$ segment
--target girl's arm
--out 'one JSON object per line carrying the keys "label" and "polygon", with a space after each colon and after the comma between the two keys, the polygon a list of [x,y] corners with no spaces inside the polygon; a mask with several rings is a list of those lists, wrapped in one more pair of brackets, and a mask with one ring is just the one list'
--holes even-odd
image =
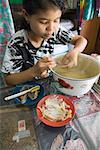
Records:
{"label": "girl's arm", "polygon": [[7,84],[10,85],[14,85],[26,82],[31,80],[35,77],[43,77],[41,78],[47,77],[47,70],[50,68],[54,67],[56,65],[53,59],[48,57],[43,57],[45,58],[40,59],[37,63],[28,69],[24,71],[17,73],[16,73],[5,75],[5,79]]}
{"label": "girl's arm", "polygon": [[73,50],[77,52],[83,52],[87,44],[87,40],[83,37],[79,35],[76,35],[72,38],[71,43],[74,44],[74,49]]}
{"label": "girl's arm", "polygon": [[72,67],[77,65],[78,54],[81,52],[83,52],[87,44],[87,40],[83,37],[79,35],[75,35],[72,39],[71,42],[74,46],[74,48],[67,53],[63,58],[61,62],[63,66],[64,65],[66,67]]}
{"label": "girl's arm", "polygon": [[32,80],[35,76],[35,74],[34,67],[32,67],[24,71],[18,73],[14,73],[5,75],[5,78],[7,85],[14,85],[26,82],[27,81]]}

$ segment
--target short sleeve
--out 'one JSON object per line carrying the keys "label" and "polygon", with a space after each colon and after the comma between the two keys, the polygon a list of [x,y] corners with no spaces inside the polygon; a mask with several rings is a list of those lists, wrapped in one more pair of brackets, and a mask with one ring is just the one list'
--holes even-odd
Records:
{"label": "short sleeve", "polygon": [[20,72],[21,65],[21,61],[22,59],[20,55],[15,55],[17,54],[16,49],[15,49],[10,45],[12,44],[8,44],[8,46],[7,46],[4,58],[1,70],[3,73],[15,73]]}
{"label": "short sleeve", "polygon": [[[26,56],[26,52],[30,51],[29,50],[27,41],[26,32],[23,30],[18,30],[20,31],[16,32],[9,42],[7,46],[3,62],[1,70],[4,73],[17,73],[22,71],[25,66],[24,66],[26,63],[25,59],[24,61],[24,56],[27,57],[28,53]],[[30,57],[29,58],[30,60]]]}
{"label": "short sleeve", "polygon": [[58,31],[56,35],[56,39],[61,43],[66,44],[66,43],[70,43],[72,39],[74,36],[74,35],[71,30],[67,30],[67,29],[61,26],[60,26]]}

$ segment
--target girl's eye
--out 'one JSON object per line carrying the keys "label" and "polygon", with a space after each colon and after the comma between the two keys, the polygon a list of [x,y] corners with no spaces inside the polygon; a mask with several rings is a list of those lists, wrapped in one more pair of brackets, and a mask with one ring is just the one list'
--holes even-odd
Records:
{"label": "girl's eye", "polygon": [[48,22],[42,21],[39,22],[42,24],[48,24]]}
{"label": "girl's eye", "polygon": [[57,23],[61,20],[59,19],[58,19],[53,22]]}
{"label": "girl's eye", "polygon": [[[42,24],[46,25],[50,23],[49,21],[39,21],[40,24]],[[55,23],[59,23],[60,19],[58,19],[56,20],[52,21]]]}
{"label": "girl's eye", "polygon": [[60,21],[54,21],[54,23],[58,23]]}

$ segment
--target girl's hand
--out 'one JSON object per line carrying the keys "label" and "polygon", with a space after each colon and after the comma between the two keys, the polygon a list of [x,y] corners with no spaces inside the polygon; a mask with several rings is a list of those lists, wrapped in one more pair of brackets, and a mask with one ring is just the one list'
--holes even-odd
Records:
{"label": "girl's hand", "polygon": [[70,68],[77,65],[77,61],[79,52],[74,50],[75,49],[72,50],[65,55],[62,59],[60,63],[60,65],[62,65],[64,67],[69,67]]}
{"label": "girl's hand", "polygon": [[47,77],[48,75],[48,70],[51,68],[55,67],[56,65],[55,61],[50,57],[44,56],[46,57],[41,58],[36,64],[37,65],[32,66],[34,67],[35,76],[40,77]]}

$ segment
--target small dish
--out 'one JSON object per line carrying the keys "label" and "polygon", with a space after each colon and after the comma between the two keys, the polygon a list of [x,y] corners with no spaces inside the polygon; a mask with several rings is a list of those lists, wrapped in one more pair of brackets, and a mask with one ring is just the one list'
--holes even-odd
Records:
{"label": "small dish", "polygon": [[[60,94],[51,94],[53,95],[48,95],[42,98],[37,105],[37,115],[40,120],[45,124],[49,126],[56,127],[60,127],[65,125],[71,121],[75,114],[75,109],[73,104],[70,99],[70,98]],[[47,119],[44,117],[43,116],[41,109],[40,110],[41,106],[43,106],[44,105],[46,100],[49,98],[51,99],[54,95],[54,98],[56,95],[59,99],[63,99],[64,102],[68,105],[69,105],[72,112],[72,113],[71,117],[69,117],[66,119],[62,121],[52,121],[48,119]]]}
{"label": "small dish", "polygon": [[27,83],[29,84],[25,84],[16,86],[16,88],[14,90],[14,94],[20,92],[24,90],[26,90],[33,87],[38,86],[40,86],[40,88],[37,96],[32,99],[31,97],[32,95],[31,96],[29,92],[27,95],[23,95],[23,100],[21,101],[19,97],[18,97],[14,99],[16,104],[20,104],[27,105],[31,106],[37,104],[40,99],[44,96],[44,89],[40,84],[34,83]]}

